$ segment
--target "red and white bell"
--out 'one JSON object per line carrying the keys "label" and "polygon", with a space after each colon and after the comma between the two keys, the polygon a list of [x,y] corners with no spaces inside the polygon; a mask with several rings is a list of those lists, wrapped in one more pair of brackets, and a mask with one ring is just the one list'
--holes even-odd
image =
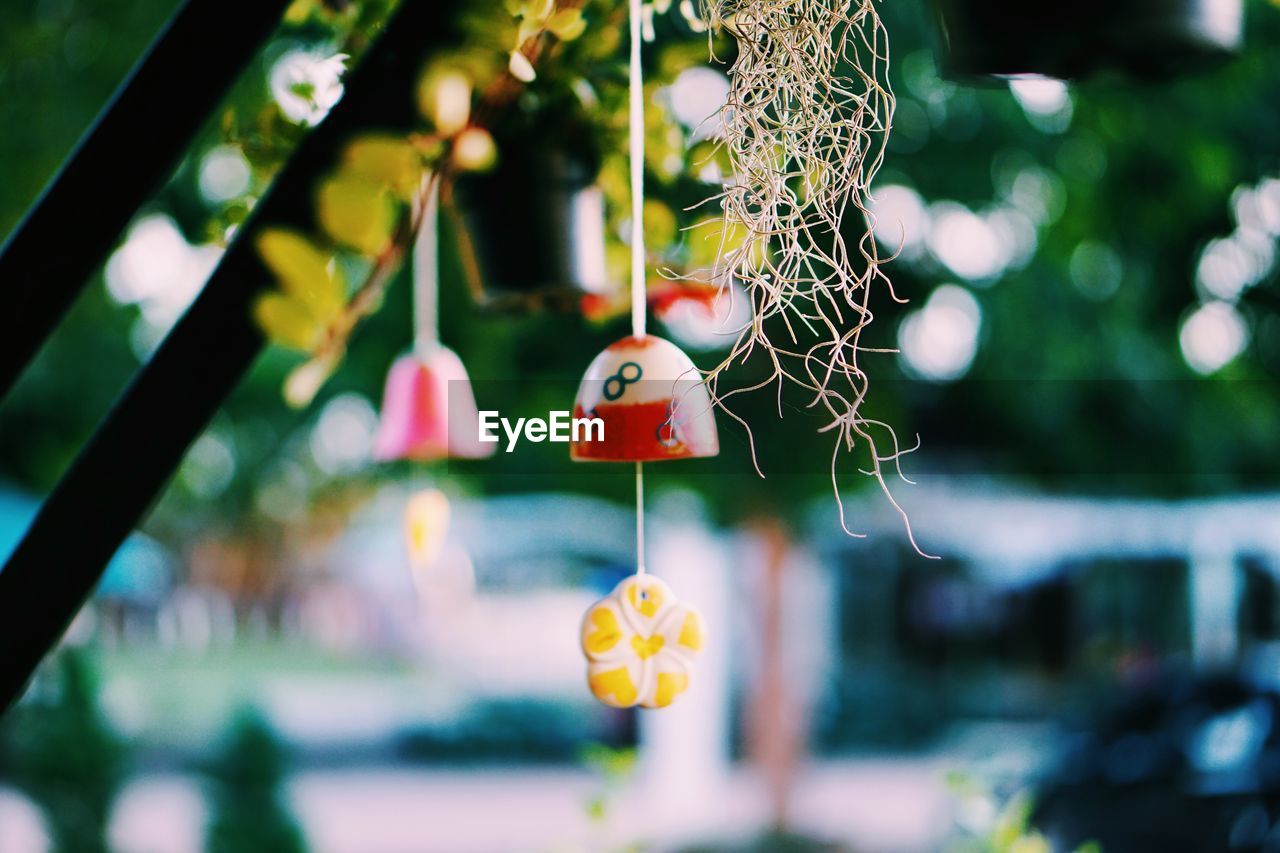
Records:
{"label": "red and white bell", "polygon": [[437,344],[424,354],[412,353],[397,358],[388,375],[379,427],[374,443],[373,456],[378,462],[405,459],[428,461],[449,458],[480,459],[493,455],[493,445],[479,442],[479,418],[473,391],[461,360],[452,350]]}
{"label": "red and white bell", "polygon": [[645,462],[717,456],[718,439],[711,399],[700,373],[688,356],[670,341],[648,334],[642,338],[627,337],[611,345],[591,362],[578,390],[573,413],[575,418],[599,418],[603,423],[603,437],[594,428],[575,432],[576,440],[571,443],[571,459],[581,461]]}

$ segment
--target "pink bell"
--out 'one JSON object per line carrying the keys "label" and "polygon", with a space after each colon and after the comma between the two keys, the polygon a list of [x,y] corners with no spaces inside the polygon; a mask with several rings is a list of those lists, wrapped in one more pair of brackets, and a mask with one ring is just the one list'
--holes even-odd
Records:
{"label": "pink bell", "polygon": [[480,459],[493,455],[493,445],[480,442],[478,410],[466,370],[457,354],[442,345],[434,345],[423,355],[412,353],[398,358],[392,367],[387,380],[379,428],[374,442],[373,455],[378,462],[405,459],[424,461],[452,458]]}
{"label": "pink bell", "polygon": [[650,335],[626,338],[611,345],[590,364],[577,392],[573,418],[599,418],[603,423],[603,437],[597,429],[574,430],[576,440],[571,443],[571,459],[578,461],[644,462],[717,456],[718,440],[711,399],[700,374],[690,358],[670,341]]}

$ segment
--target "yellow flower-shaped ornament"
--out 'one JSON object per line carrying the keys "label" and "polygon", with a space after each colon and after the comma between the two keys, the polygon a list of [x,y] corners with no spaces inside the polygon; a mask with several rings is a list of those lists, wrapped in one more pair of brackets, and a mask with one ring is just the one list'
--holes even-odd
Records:
{"label": "yellow flower-shaped ornament", "polygon": [[671,590],[662,580],[646,575],[634,575],[620,582],[609,595],[592,606],[584,617],[581,633],[582,648],[588,660],[588,684],[593,695],[606,705],[623,708],[639,705],[648,708],[660,708],[669,705],[688,688],[693,660],[704,644],[703,620],[694,608],[677,600]]}

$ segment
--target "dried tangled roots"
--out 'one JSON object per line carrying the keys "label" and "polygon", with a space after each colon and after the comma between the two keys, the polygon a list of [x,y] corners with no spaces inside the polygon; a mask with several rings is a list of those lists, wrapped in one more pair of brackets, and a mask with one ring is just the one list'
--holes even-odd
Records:
{"label": "dried tangled roots", "polygon": [[[737,57],[730,70],[731,90],[720,115],[722,145],[731,168],[723,191],[708,201],[724,211],[714,238],[721,243],[713,281],[737,281],[747,290],[754,310],[752,322],[741,329],[729,356],[708,374],[708,387],[725,412],[750,428],[724,404],[736,394],[790,382],[813,394],[810,407],[824,411],[830,420],[818,431],[836,433],[831,481],[839,503],[838,456],[865,442],[871,466],[862,472],[876,479],[903,519],[910,538],[909,520],[888,489],[885,468],[901,473],[898,463],[904,452],[890,426],[860,414],[869,384],[859,362],[861,333],[873,319],[868,303],[877,284],[898,302],[873,236],[873,217],[869,208],[871,184],[883,161],[895,104],[888,78],[889,51],[886,31],[872,0],[708,0],[707,23],[730,33],[737,43]],[[716,393],[724,370],[761,352],[772,363],[772,376],[755,386]],[[845,240],[845,213],[856,215],[856,244]],[[770,339],[780,327],[786,331],[781,343]],[[849,532],[840,503],[841,522]]]}

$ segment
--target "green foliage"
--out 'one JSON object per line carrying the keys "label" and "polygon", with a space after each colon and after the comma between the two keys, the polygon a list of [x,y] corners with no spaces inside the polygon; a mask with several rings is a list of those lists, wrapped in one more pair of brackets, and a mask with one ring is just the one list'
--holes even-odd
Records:
{"label": "green foliage", "polygon": [[598,790],[590,796],[585,805],[587,815],[592,821],[601,822],[607,820],[610,804],[620,790],[633,775],[636,767],[636,750],[632,748],[616,748],[598,743],[589,743],[581,750],[581,762],[595,774],[598,780]]}
{"label": "green foliage", "polygon": [[282,803],[282,790],[287,764],[286,751],[266,721],[255,712],[245,711],[231,724],[220,754],[206,769],[211,816],[207,831],[206,846],[207,853],[301,853],[306,847],[301,831]]}
{"label": "green foliage", "polygon": [[[964,470],[1013,474],[1042,488],[1168,495],[1274,487],[1280,468],[1273,440],[1280,426],[1280,330],[1275,274],[1246,293],[1239,306],[1254,333],[1251,348],[1217,376],[1197,382],[1178,352],[1178,322],[1198,300],[1194,269],[1201,246],[1230,229],[1234,187],[1279,173],[1280,8],[1251,0],[1245,53],[1219,69],[1160,84],[1105,77],[1073,85],[1070,125],[1055,131],[1036,126],[1004,85],[977,86],[940,77],[933,58],[935,34],[924,3],[881,4],[892,39],[892,77],[900,102],[883,181],[911,186],[928,203],[956,201],[977,212],[1003,198],[1026,168],[1040,174],[1053,215],[1039,230],[1035,254],[994,281],[967,283],[927,256],[890,265],[897,292],[914,305],[877,304],[872,345],[894,348],[899,321],[941,283],[957,281],[972,293],[983,313],[978,355],[966,380],[948,384],[885,381],[903,377],[894,355],[872,356],[865,369],[879,381],[868,409],[923,442],[925,453],[964,460]],[[141,0],[123,7],[105,0],[0,4],[0,127],[0,232],[12,227],[175,4],[172,0]],[[281,120],[265,89],[270,59],[301,43],[358,55],[385,3],[351,3],[340,13],[315,0],[299,0],[297,15],[244,77],[154,206],[171,213],[191,241],[219,241],[244,216],[305,128]],[[0,476],[36,493],[50,488],[139,362],[128,340],[139,309],[118,306],[95,284],[0,410]],[[523,89],[521,107],[491,121],[499,156],[510,138],[532,145],[572,144],[601,159],[612,236],[625,216],[625,92],[623,4],[593,0],[582,5],[585,33],[538,56],[536,80]],[[255,499],[268,476],[284,467],[307,483],[308,494],[333,495],[336,486],[312,465],[304,449],[314,417],[281,407],[280,390],[298,356],[275,348],[260,360],[219,416],[214,431],[235,453],[234,477],[214,501],[179,479],[150,522],[166,541],[182,541],[220,515],[230,524],[267,524]],[[563,408],[585,363],[623,328],[565,316],[480,315],[467,295],[447,220],[442,248],[442,336],[478,380],[502,380],[505,409]],[[782,422],[764,396],[740,410],[778,458],[764,461],[765,482],[751,474],[740,427],[721,419],[723,458],[713,472],[698,462],[664,469],[662,481],[700,490],[721,519],[753,512],[794,512],[796,517],[830,486],[802,399],[784,399]],[[316,403],[351,392],[376,400],[389,363],[412,340],[408,275],[400,274],[385,291],[386,309],[366,319]],[[468,47],[435,59],[470,83],[468,104],[504,76],[519,24],[499,0],[475,0],[459,19]],[[452,464],[449,474],[464,489],[497,492],[566,488],[627,500],[625,478],[531,471],[515,455],[480,466]],[[705,58],[707,41],[668,13],[655,18],[656,41],[646,50],[647,77],[656,88]],[[216,205],[200,198],[196,180],[201,155],[220,143],[238,147],[254,167],[248,197]],[[690,222],[684,208],[706,194],[696,172],[717,156],[713,145],[701,141],[674,178],[654,159],[647,175],[651,201],[674,212],[682,229]],[[1123,262],[1121,281],[1110,295],[1080,289],[1071,271],[1081,245],[1104,245]],[[475,125],[473,111],[449,113],[440,129],[431,97],[419,97],[424,131],[410,140],[425,164],[445,156],[443,137]],[[680,231],[676,242],[654,249],[656,266],[706,265],[711,241]],[[405,152],[398,142],[375,169],[367,161],[375,137],[354,142],[342,166],[366,175],[392,165],[379,180],[404,189],[393,162]],[[651,101],[650,160],[671,147],[668,105]],[[353,293],[364,268],[345,259],[339,265]],[[318,232],[307,236],[328,255],[330,243]],[[757,378],[749,364],[740,375],[744,386]],[[851,464],[841,482],[855,482]]]}
{"label": "green foliage", "polygon": [[38,683],[32,697],[12,711],[0,732],[0,774],[28,795],[43,810],[56,853],[107,853],[106,832],[112,806],[125,777],[126,750],[123,742],[108,725],[96,702],[97,686],[92,668],[83,651],[67,648],[58,654],[54,673],[42,675],[53,683]]}
{"label": "green foliage", "polygon": [[[1027,792],[1018,792],[1000,804],[985,786],[973,778],[961,773],[953,772],[947,775],[947,784],[958,803],[958,809],[971,815],[965,828],[947,848],[950,853],[1054,853],[1054,849],[1046,837],[1035,828],[1031,821],[1035,803]],[[1102,853],[1101,847],[1095,842],[1085,842],[1071,853]]]}
{"label": "green foliage", "polygon": [[742,845],[724,846],[699,846],[682,848],[681,853],[727,853],[731,850],[737,853],[852,853],[845,845],[787,831],[770,831]]}

